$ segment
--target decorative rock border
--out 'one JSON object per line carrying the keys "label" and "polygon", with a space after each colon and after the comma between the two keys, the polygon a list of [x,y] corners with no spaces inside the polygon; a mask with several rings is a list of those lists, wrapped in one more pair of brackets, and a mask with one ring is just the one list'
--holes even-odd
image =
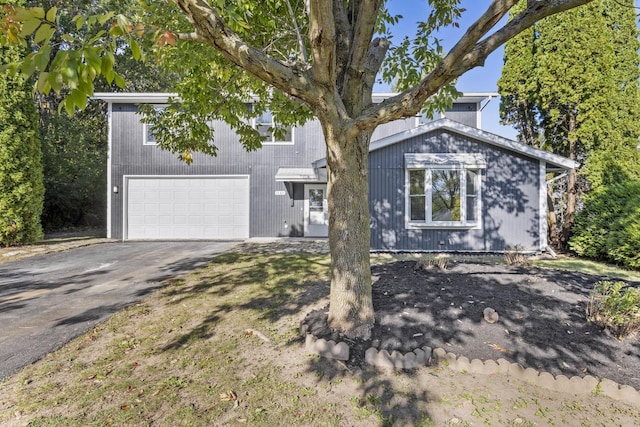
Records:
{"label": "decorative rock border", "polygon": [[[404,354],[397,351],[390,353],[386,350],[379,350],[371,346],[365,353],[365,362],[380,369],[399,370],[410,370],[425,366],[445,366],[455,371],[486,375],[499,374],[505,374],[545,389],[574,394],[583,394],[598,393],[623,402],[640,407],[640,391],[626,385],[622,385],[607,379],[598,379],[589,375],[584,377],[574,376],[570,378],[563,375],[554,376],[547,372],[541,372],[532,368],[524,368],[520,365],[501,358],[495,361],[474,359],[470,361],[467,357],[459,356],[440,348],[423,347]],[[349,359],[349,346],[343,342],[327,341],[323,339],[318,339],[311,334],[306,333],[306,328],[301,328],[301,333],[306,334],[305,345],[306,351],[327,358],[345,361]]]}
{"label": "decorative rock border", "polygon": [[324,339],[318,339],[311,334],[306,334],[305,344],[305,348],[308,352],[319,355],[326,358],[347,361],[349,358],[349,354],[350,350],[347,344],[343,342],[337,343],[331,340],[327,341]]}

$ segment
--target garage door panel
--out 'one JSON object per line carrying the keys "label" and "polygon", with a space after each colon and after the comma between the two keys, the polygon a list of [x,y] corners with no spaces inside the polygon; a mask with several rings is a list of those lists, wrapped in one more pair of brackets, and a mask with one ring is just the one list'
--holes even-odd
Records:
{"label": "garage door panel", "polygon": [[196,178],[176,177],[167,178],[151,177],[128,177],[127,182],[127,202],[125,208],[127,239],[236,239],[249,237],[249,177],[200,177]]}

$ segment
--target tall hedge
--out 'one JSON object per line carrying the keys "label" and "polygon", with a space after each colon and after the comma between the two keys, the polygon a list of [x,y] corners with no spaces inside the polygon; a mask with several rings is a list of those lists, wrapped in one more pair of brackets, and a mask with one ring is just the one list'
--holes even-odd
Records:
{"label": "tall hedge", "polygon": [[[40,218],[43,207],[44,190],[41,148],[38,131],[38,118],[30,84],[24,77],[2,71],[0,75],[0,244],[7,246],[32,242],[42,238]],[[16,61],[19,53],[18,48],[0,48],[0,63],[4,65]]]}
{"label": "tall hedge", "polygon": [[593,191],[585,198],[582,210],[577,214],[574,224],[574,234],[570,242],[571,249],[582,256],[611,262],[631,268],[640,269],[640,181],[627,178],[618,182],[607,184]]}

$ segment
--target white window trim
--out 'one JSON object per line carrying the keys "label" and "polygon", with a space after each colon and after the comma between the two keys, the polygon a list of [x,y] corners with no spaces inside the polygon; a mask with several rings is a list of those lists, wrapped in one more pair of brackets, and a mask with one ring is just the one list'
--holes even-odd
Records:
{"label": "white window trim", "polygon": [[[143,123],[143,146],[157,146],[158,144],[156,140],[152,141],[148,140],[149,130],[150,124],[146,123]],[[161,109],[165,108],[169,104],[158,104],[153,106],[156,109]]]}
{"label": "white window trim", "polygon": [[[291,125],[291,141],[282,141],[276,140],[275,136],[273,132],[271,132],[271,141],[267,140],[263,141],[262,145],[295,145],[295,127]],[[251,124],[254,129],[257,129],[258,124],[255,117],[251,119]],[[274,128],[277,121],[276,118],[272,113],[272,121],[269,125]],[[264,125],[269,123],[259,123]]]}
{"label": "white window trim", "polygon": [[[481,229],[482,193],[482,169],[486,169],[486,163],[482,155],[478,154],[421,153],[405,153],[405,229]],[[432,221],[432,202],[431,173],[425,173],[425,221],[410,220],[411,205],[410,188],[410,171],[423,170],[429,171],[438,170],[460,170],[460,181],[461,221]],[[476,186],[477,190],[476,216],[477,220],[473,222],[467,222],[466,218],[467,212],[466,206],[467,200],[466,188],[467,170],[478,170]]]}

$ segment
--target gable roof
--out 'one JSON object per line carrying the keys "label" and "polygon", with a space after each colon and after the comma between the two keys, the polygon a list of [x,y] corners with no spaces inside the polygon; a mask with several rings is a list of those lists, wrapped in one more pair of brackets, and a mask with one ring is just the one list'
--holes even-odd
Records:
{"label": "gable roof", "polygon": [[[494,146],[540,160],[544,160],[548,164],[563,170],[577,168],[579,163],[564,157],[531,147],[503,137],[469,126],[456,122],[446,118],[442,118],[426,124],[395,134],[373,141],[370,145],[370,152],[375,151],[400,142],[410,138],[422,135],[438,130],[446,130],[472,138]],[[326,157],[313,162],[313,166],[317,168],[326,167]]]}

